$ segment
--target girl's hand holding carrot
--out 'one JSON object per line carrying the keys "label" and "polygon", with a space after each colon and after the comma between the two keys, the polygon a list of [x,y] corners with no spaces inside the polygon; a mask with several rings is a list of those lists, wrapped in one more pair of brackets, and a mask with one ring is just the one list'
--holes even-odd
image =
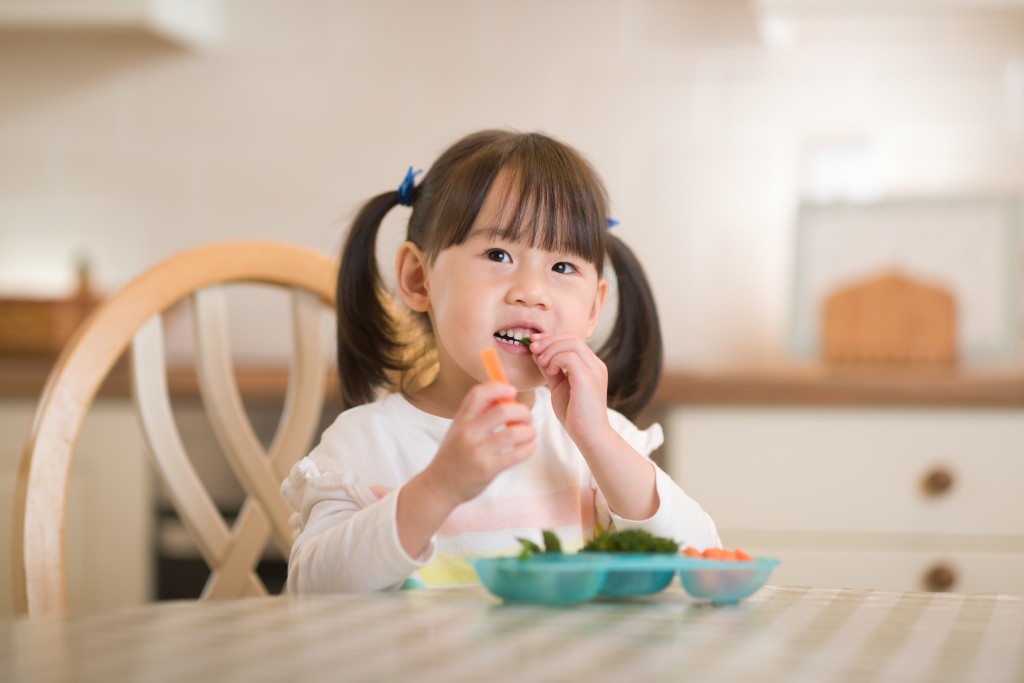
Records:
{"label": "girl's hand holding carrot", "polygon": [[434,459],[424,472],[453,507],[478,496],[500,472],[530,457],[534,451],[536,435],[529,407],[515,401],[516,389],[509,384],[490,382],[474,386],[463,401]]}
{"label": "girl's hand holding carrot", "polygon": [[608,373],[604,363],[581,338],[575,336],[545,333],[531,335],[529,348],[551,391],[553,408],[557,417],[577,445],[582,449],[606,437],[611,428],[607,412],[607,395]]}

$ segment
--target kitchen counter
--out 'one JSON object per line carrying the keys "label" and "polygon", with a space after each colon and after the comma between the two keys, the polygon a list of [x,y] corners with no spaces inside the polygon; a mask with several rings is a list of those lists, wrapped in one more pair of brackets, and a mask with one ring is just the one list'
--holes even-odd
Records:
{"label": "kitchen counter", "polygon": [[[989,406],[1024,407],[1024,368],[993,370],[876,374],[841,372],[817,366],[795,366],[782,368],[703,372],[667,369],[651,406],[657,409],[680,405],[796,405]],[[34,398],[40,395],[55,359],[43,357],[13,358],[0,356],[0,398]],[[236,371],[240,389],[246,399],[271,401],[283,398],[287,379],[287,367],[243,365]],[[171,368],[168,379],[172,394],[182,397],[198,397],[198,386],[192,368]],[[101,389],[101,395],[127,397],[130,383],[126,362],[122,362],[114,369]],[[336,395],[336,378],[330,374],[328,396]]]}

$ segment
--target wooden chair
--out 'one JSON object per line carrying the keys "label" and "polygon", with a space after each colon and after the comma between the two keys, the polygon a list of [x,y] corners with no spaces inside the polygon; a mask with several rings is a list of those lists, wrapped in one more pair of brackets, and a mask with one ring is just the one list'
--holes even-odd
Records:
{"label": "wooden chair", "polygon": [[[20,615],[62,614],[69,608],[63,542],[69,480],[78,432],[97,391],[121,355],[130,347],[133,399],[151,455],[178,514],[212,573],[203,593],[203,598],[232,598],[267,593],[254,568],[269,537],[287,558],[291,546],[290,513],[278,489],[291,464],[306,453],[320,419],[328,364],[324,354],[320,317],[326,305],[333,310],[337,270],[335,258],[300,246],[270,242],[221,242],[193,249],[171,257],[149,269],[101,304],[72,337],[49,376],[20,462],[15,500],[12,552],[14,608]],[[283,411],[274,440],[265,452],[245,413],[233,373],[227,335],[225,285],[242,282],[262,283],[292,290],[293,355]],[[225,456],[247,495],[234,525],[229,528],[192,467],[171,413],[163,345],[162,313],[186,296],[191,298],[196,336],[196,371],[205,408]]]}

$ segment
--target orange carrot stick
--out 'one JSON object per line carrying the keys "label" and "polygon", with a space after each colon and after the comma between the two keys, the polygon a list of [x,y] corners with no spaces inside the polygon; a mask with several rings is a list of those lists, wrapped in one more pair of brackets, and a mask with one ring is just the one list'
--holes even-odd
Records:
{"label": "orange carrot stick", "polygon": [[[486,347],[479,352],[488,376],[491,381],[510,384],[501,363],[496,349],[492,347]],[[502,402],[513,402],[513,399],[503,399]]]}
{"label": "orange carrot stick", "polygon": [[488,376],[491,381],[505,383],[509,383],[506,375],[502,366],[496,349],[492,347],[486,347],[479,353],[483,362]]}

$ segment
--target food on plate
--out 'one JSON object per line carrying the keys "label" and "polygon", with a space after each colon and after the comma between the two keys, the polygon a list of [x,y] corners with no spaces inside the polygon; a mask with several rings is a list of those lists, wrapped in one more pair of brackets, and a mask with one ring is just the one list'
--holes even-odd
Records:
{"label": "food on plate", "polygon": [[534,554],[561,554],[562,550],[560,540],[554,532],[549,530],[543,530],[542,535],[544,546],[543,548],[534,542],[520,537],[517,539],[520,543],[522,547],[519,555],[519,559],[524,560],[530,559]]}
{"label": "food on plate", "polygon": [[[602,531],[584,545],[581,552],[644,553],[675,553],[679,551],[679,545],[671,539],[655,536],[641,529],[627,529],[616,531]],[[560,540],[552,530],[542,530],[543,547],[528,539],[518,538],[521,545],[520,559],[527,559],[535,554],[563,553]]]}
{"label": "food on plate", "polygon": [[542,530],[540,543],[521,538],[522,550],[519,556],[481,557],[472,560],[480,580],[490,592],[507,601],[552,605],[566,605],[596,599],[644,598],[664,590],[678,574],[683,590],[692,597],[719,605],[734,604],[752,594],[764,585],[779,560],[765,557],[752,557],[741,549],[679,547],[672,539],[656,537],[642,530],[602,531],[586,545],[586,552],[563,552],[560,540],[552,530]]}
{"label": "food on plate", "polygon": [[[671,539],[655,536],[648,532],[640,529],[626,529],[615,531],[603,531],[599,533],[584,546],[583,551],[622,554],[651,554],[674,555],[679,551],[679,544]],[[660,591],[670,583],[675,573],[674,567],[661,570],[652,570],[644,567],[634,571],[611,571],[602,589],[602,595],[613,597],[632,597],[646,595]]]}
{"label": "food on plate", "polygon": [[725,561],[752,562],[754,558],[741,549],[709,548],[702,551],[692,547],[685,547],[681,553],[689,557]]}
{"label": "food on plate", "polygon": [[639,553],[677,553],[680,547],[674,540],[655,536],[646,531],[639,529],[625,529],[616,531],[603,531],[585,544],[582,550],[586,552],[616,552]]}

